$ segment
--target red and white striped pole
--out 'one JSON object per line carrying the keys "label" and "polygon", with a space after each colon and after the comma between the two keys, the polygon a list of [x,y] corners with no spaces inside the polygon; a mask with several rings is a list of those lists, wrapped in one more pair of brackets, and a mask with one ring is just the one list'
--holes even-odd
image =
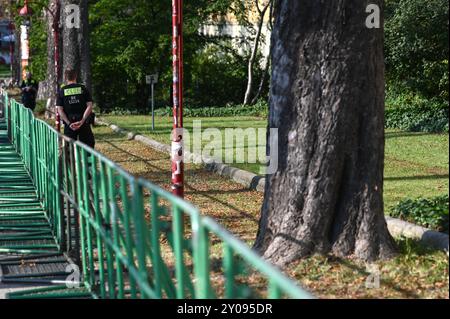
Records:
{"label": "red and white striped pole", "polygon": [[182,0],[172,0],[172,23],[173,41],[172,45],[173,55],[173,110],[174,122],[172,136],[171,161],[172,161],[172,194],[184,198],[184,152],[183,129],[183,23]]}

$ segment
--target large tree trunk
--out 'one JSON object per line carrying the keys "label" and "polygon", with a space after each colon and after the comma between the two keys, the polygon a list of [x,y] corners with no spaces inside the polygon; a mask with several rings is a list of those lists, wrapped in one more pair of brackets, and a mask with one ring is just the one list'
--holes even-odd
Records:
{"label": "large tree trunk", "polygon": [[[62,10],[63,14],[61,15],[63,26],[63,70],[70,68],[78,70],[79,81],[84,84],[85,84],[88,89],[91,89],[91,66],[90,45],[88,11],[88,0],[62,0]],[[80,11],[80,28],[70,28],[65,21],[67,16],[66,7],[71,4],[79,5]]]}
{"label": "large tree trunk", "polygon": [[388,231],[383,210],[384,128],[384,95],[383,29],[369,29],[365,27],[367,5],[372,2],[382,8],[384,0],[343,0],[339,1],[295,0],[278,1],[273,39],[272,81],[269,122],[270,126],[279,130],[279,170],[267,178],[265,196],[259,230],[255,247],[264,257],[280,266],[315,253],[333,253],[339,256],[355,255],[367,261],[391,257],[395,252],[395,244]]}

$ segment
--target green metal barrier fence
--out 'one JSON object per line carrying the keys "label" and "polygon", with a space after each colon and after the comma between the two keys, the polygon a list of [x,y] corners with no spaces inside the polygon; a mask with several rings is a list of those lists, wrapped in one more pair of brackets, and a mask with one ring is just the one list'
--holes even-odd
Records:
{"label": "green metal barrier fence", "polygon": [[10,298],[86,297],[86,290],[93,298],[196,298],[312,298],[309,293],[300,288],[277,269],[263,260],[245,244],[236,238],[210,218],[202,216],[196,207],[145,180],[133,177],[116,164],[101,154],[78,142],[65,138],[43,121],[36,119],[30,111],[4,94],[3,98],[8,110],[6,114],[12,141],[32,176],[38,193],[52,227],[54,236],[60,250],[67,253],[80,267],[83,285],[78,289],[69,289],[63,286],[10,294]]}

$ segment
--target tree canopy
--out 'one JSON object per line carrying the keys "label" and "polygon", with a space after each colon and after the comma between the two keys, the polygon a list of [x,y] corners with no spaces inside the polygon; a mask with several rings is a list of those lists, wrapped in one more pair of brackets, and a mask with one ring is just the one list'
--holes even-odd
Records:
{"label": "tree canopy", "polygon": [[[156,94],[157,105],[169,105],[171,78],[171,1],[145,0],[89,0],[94,94],[97,102],[104,110],[113,108],[140,109],[147,107],[148,90],[144,80],[145,75],[155,72],[161,74]],[[387,0],[385,11],[385,48],[388,88],[390,92],[418,94],[427,98],[448,99],[448,2],[444,0],[423,1],[419,0]],[[243,41],[249,44],[253,42],[256,32],[248,13],[254,1],[226,0],[213,1],[205,0],[185,1],[185,96],[188,106],[219,106],[242,103],[247,79],[247,65],[251,53],[249,49],[242,56],[227,36],[204,36],[198,31],[208,20],[220,25],[224,23],[226,15],[233,14],[239,24],[249,28],[249,32]],[[43,80],[46,76],[46,27],[41,14],[45,1],[31,1],[34,13],[30,37],[32,59],[30,68],[38,79]],[[261,77],[264,73],[259,63],[255,63],[255,83],[259,83]],[[269,89],[266,84],[262,97],[267,98]],[[260,53],[257,60],[263,60]]]}

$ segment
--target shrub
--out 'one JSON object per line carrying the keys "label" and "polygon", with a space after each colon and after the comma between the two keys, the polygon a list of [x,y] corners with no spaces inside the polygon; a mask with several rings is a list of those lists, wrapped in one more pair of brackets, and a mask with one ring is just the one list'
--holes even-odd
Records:
{"label": "shrub", "polygon": [[415,223],[425,227],[447,233],[449,232],[449,195],[443,195],[441,196],[429,199],[424,198],[412,199],[406,199],[398,203],[391,211],[391,216]]}
{"label": "shrub", "polygon": [[[267,117],[268,113],[268,108],[266,103],[259,103],[252,106],[234,105],[223,107],[184,108],[183,113],[184,117],[219,117],[242,116]],[[151,108],[141,108],[143,109],[132,108],[116,107],[108,110],[103,109],[101,113],[103,114],[120,115],[147,115],[151,114]],[[166,107],[162,108],[155,109],[155,116],[172,116],[173,110],[171,107]]]}
{"label": "shrub", "polygon": [[[193,108],[186,108],[183,112],[185,117],[221,117],[244,116],[267,117],[268,113],[268,106],[266,102],[261,101],[256,104],[251,106],[235,105],[229,105],[225,107],[215,107]],[[159,116],[170,116],[172,113],[172,108],[167,107],[167,108],[158,109],[154,112]]]}
{"label": "shrub", "polygon": [[[185,95],[185,99],[188,104],[195,107],[200,106],[225,106],[228,104],[237,104],[242,102],[245,93],[247,77],[247,67],[245,57],[237,54],[228,53],[221,47],[215,45],[211,45],[197,52],[191,63],[191,75],[186,74],[186,78]],[[234,52],[230,47],[229,51]],[[258,83],[256,79],[254,83]]]}
{"label": "shrub", "polygon": [[427,99],[414,95],[401,94],[390,98],[388,93],[386,112],[386,128],[400,129],[405,131],[437,133],[440,132],[449,132],[449,114],[448,103],[439,99]]}

